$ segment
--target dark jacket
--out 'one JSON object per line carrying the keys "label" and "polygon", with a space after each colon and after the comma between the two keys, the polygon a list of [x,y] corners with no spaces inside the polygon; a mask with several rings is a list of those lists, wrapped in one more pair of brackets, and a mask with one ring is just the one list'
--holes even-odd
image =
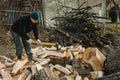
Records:
{"label": "dark jacket", "polygon": [[37,24],[33,24],[30,19],[30,15],[25,15],[27,16],[23,16],[19,18],[19,19],[14,22],[11,28],[11,30],[15,32],[22,37],[24,37],[27,41],[29,38],[30,37],[26,34],[33,30],[35,38],[36,39],[38,39],[38,35]]}

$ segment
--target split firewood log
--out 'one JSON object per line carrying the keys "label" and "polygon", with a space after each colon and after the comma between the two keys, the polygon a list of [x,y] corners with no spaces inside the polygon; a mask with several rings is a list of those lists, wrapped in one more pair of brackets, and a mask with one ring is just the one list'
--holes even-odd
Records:
{"label": "split firewood log", "polygon": [[31,75],[31,72],[29,70],[25,69],[22,73],[18,79],[19,80],[26,80],[26,77],[27,79],[30,73]]}
{"label": "split firewood log", "polygon": [[12,76],[10,75],[11,74],[6,71],[4,70],[6,69],[1,69],[0,72],[2,76],[3,79],[1,80],[13,80]]}
{"label": "split firewood log", "polygon": [[60,65],[55,65],[54,68],[66,74],[66,75],[70,75],[71,73],[68,69]]}
{"label": "split firewood log", "polygon": [[7,67],[4,65],[6,64],[4,64],[0,62],[0,69]]}
{"label": "split firewood log", "polygon": [[15,74],[13,75],[17,74],[20,69],[24,67],[23,66],[28,62],[27,58],[26,60],[20,61],[18,60],[15,65],[14,65],[12,70],[12,74]]}

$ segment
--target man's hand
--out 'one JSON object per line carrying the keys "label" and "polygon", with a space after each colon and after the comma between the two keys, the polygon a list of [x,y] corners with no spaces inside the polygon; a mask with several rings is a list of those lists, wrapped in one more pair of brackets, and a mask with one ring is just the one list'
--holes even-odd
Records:
{"label": "man's hand", "polygon": [[27,40],[28,43],[30,44],[34,41],[31,39]]}
{"label": "man's hand", "polygon": [[40,39],[37,39],[37,42],[40,43],[41,43]]}

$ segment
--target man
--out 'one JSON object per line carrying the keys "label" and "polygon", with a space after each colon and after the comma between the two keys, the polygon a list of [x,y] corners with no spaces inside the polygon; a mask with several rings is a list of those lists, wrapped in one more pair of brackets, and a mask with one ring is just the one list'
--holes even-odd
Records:
{"label": "man", "polygon": [[[32,31],[33,31],[35,38],[39,43],[41,42],[38,37],[38,31],[37,26],[38,20],[38,16],[37,12],[32,12],[31,14],[20,17],[19,19],[14,22],[11,28],[11,32],[13,39],[14,42],[16,47],[16,54],[19,60],[21,60],[22,56],[23,50],[22,44],[23,43],[26,53],[28,57],[29,62],[30,61],[33,61],[34,60],[33,57],[30,46],[30,42],[31,44],[33,40],[29,38],[30,37],[26,34],[28,33]],[[22,39],[22,43],[21,42],[20,37]]]}

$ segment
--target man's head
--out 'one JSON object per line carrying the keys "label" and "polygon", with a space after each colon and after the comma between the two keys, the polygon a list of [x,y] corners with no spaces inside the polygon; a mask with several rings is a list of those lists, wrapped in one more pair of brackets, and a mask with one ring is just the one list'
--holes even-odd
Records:
{"label": "man's head", "polygon": [[38,21],[38,13],[36,12],[32,12],[30,15],[31,22],[33,23],[37,23]]}

